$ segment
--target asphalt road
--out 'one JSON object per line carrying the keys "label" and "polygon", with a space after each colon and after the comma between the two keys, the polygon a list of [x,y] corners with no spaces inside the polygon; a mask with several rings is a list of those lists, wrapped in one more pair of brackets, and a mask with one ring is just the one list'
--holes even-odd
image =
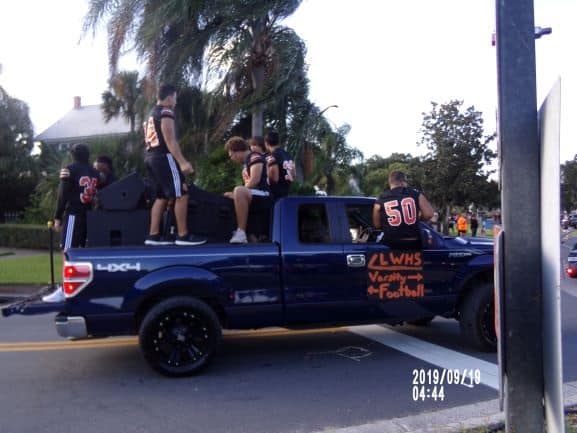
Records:
{"label": "asphalt road", "polygon": [[[304,331],[267,330],[227,334],[214,364],[200,376],[183,379],[167,379],[151,371],[141,358],[135,338],[126,338],[69,342],[58,338],[53,325],[53,314],[49,315],[0,319],[0,432],[17,433],[42,432],[111,432],[126,433],[137,432],[268,433],[338,431],[393,431],[381,425],[385,420],[400,419],[407,423],[414,419],[424,421],[452,408],[458,415],[462,406],[478,407],[497,398],[496,381],[496,355],[471,351],[461,339],[457,321],[437,319],[426,328],[375,326]],[[577,381],[577,365],[573,361],[577,355],[577,281],[562,277],[562,300],[564,383]],[[413,401],[413,383],[419,374],[445,374],[450,370],[471,375],[480,382],[465,380],[458,384],[448,384],[448,375],[444,378],[443,399],[430,397],[422,401]],[[424,386],[432,388],[434,384],[425,375]],[[562,257],[566,257],[566,250],[562,247]]]}

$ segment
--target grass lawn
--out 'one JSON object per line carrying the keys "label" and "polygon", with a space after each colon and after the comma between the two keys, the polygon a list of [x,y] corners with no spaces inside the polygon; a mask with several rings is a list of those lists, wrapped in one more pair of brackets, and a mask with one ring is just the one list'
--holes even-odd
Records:
{"label": "grass lawn", "polygon": [[[0,284],[27,284],[42,285],[50,282],[50,255],[48,253],[44,254],[18,258],[0,259]],[[54,253],[54,272],[56,281],[62,281],[62,255],[59,253]]]}

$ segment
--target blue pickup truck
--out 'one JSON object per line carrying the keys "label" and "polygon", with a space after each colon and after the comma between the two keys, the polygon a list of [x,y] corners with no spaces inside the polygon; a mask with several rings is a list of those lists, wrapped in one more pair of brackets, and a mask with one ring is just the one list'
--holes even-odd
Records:
{"label": "blue pickup truck", "polygon": [[35,297],[4,307],[3,315],[57,312],[55,322],[58,333],[65,338],[95,338],[124,335],[138,335],[143,356],[153,369],[167,376],[184,376],[193,374],[209,364],[221,339],[222,329],[249,329],[276,326],[294,328],[375,323],[426,325],[436,316],[458,319],[465,340],[478,349],[488,351],[495,349],[493,275],[493,244],[491,240],[444,237],[425,224],[421,224],[422,250],[412,251],[392,250],[384,244],[375,242],[375,233],[371,226],[371,215],[374,199],[358,197],[291,196],[278,201],[273,209],[269,239],[261,243],[238,244],[211,243],[193,247],[129,247],[72,249],[66,252],[63,268],[63,286],[67,300],[60,304],[46,304]]}

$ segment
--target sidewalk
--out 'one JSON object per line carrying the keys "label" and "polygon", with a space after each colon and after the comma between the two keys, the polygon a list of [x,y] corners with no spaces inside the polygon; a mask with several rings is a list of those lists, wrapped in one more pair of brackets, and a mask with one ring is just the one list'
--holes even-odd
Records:
{"label": "sidewalk", "polygon": [[39,255],[48,253],[48,250],[27,249],[17,248],[13,248],[0,246],[0,261],[2,260],[28,256]]}

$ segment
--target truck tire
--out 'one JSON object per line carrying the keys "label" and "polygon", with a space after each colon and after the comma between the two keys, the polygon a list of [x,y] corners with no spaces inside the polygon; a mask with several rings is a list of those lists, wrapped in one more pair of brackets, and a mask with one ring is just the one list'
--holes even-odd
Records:
{"label": "truck tire", "polygon": [[142,353],[148,364],[156,371],[166,376],[177,377],[193,375],[208,365],[214,356],[222,335],[221,327],[218,318],[213,310],[203,301],[189,297],[173,297],[160,302],[147,313],[142,322],[139,334],[139,342]]}
{"label": "truck tire", "polygon": [[460,324],[461,332],[465,340],[476,349],[486,352],[494,352],[497,348],[497,339],[494,324],[494,292],[492,283],[479,283],[473,287],[466,296],[462,304],[460,312]]}

